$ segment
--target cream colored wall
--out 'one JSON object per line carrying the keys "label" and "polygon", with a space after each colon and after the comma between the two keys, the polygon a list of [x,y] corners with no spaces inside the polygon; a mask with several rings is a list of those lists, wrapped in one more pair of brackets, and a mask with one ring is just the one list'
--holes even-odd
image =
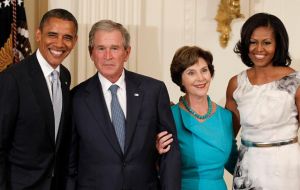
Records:
{"label": "cream colored wall", "polygon": [[26,15],[29,33],[29,37],[31,45],[32,51],[34,51],[37,47],[37,45],[35,41],[35,32],[38,27],[39,23],[40,20],[42,16],[48,9],[48,0],[42,0],[44,1],[38,0],[24,0],[24,6],[26,11]]}
{"label": "cream colored wall", "polygon": [[[79,41],[74,51],[64,63],[71,70],[73,81],[73,86],[89,77],[96,72],[87,52],[87,34],[92,24],[99,19],[107,18],[115,20],[122,23],[129,28],[132,38],[133,51],[130,59],[127,65],[128,69],[134,71],[162,80],[166,83],[172,101],[177,102],[178,98],[181,94],[178,88],[171,81],[169,71],[170,63],[174,53],[180,46],[187,45],[196,45],[211,51],[214,56],[214,63],[216,71],[209,93],[212,99],[222,106],[225,102],[225,93],[228,80],[234,75],[237,74],[246,68],[232,51],[239,38],[239,32],[242,25],[249,16],[257,12],[267,12],[272,13],[281,18],[287,28],[290,38],[290,50],[293,61],[292,65],[296,70],[300,70],[300,55],[299,51],[300,47],[300,28],[298,24],[300,16],[299,12],[300,0],[241,0],[241,9],[246,18],[234,20],[232,24],[232,29],[231,38],[226,48],[221,48],[218,41],[219,35],[216,31],[217,24],[214,18],[217,12],[219,0],[88,0],[79,0],[75,1],[71,0],[49,0],[49,8],[59,7],[68,9],[78,18],[79,24]],[[229,188],[231,188],[231,175],[225,174],[226,182]],[[36,3],[40,0],[25,0],[28,5],[30,1]],[[37,18],[36,14],[33,10],[29,12]]]}

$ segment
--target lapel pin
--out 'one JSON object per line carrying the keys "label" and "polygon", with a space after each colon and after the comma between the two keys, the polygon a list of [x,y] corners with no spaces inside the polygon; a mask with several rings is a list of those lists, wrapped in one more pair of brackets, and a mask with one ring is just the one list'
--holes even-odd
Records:
{"label": "lapel pin", "polygon": [[134,93],[134,97],[135,95],[136,97],[140,95],[138,93]]}
{"label": "lapel pin", "polygon": [[65,81],[65,85],[67,85],[69,83]]}

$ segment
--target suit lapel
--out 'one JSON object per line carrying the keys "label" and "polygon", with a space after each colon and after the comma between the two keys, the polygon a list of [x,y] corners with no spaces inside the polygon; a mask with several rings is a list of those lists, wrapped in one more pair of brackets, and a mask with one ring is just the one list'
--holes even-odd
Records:
{"label": "suit lapel", "polygon": [[139,115],[142,103],[143,97],[143,93],[139,88],[140,82],[138,78],[134,77],[133,73],[130,72],[125,70],[126,93],[127,99],[126,129],[125,130],[125,153],[127,153],[129,147],[132,141],[136,127],[137,120]]}
{"label": "suit lapel", "polygon": [[97,74],[91,78],[86,88],[87,92],[87,95],[85,99],[85,100],[87,104],[98,125],[112,146],[115,150],[117,152],[121,155],[122,155],[122,151],[120,147],[109,115],[105,101],[101,85]]}
{"label": "suit lapel", "polygon": [[55,141],[54,134],[55,136],[54,125],[54,115],[52,107],[52,104],[49,92],[45,78],[42,71],[35,54],[34,53],[31,57],[32,59],[26,64],[30,65],[28,67],[28,71],[30,75],[30,81],[33,92],[37,101],[37,103],[40,107],[42,115],[44,118],[45,123],[50,139],[54,146],[55,146]]}

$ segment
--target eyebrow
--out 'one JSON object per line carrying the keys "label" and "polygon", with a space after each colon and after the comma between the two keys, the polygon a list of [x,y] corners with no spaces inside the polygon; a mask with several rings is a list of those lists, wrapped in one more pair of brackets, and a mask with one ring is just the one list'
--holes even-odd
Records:
{"label": "eyebrow", "polygon": [[56,35],[59,33],[55,32],[51,32],[51,31],[46,34],[50,35],[48,34]]}
{"label": "eyebrow", "polygon": [[[275,39],[270,38],[266,38],[261,40],[263,40],[263,41],[267,40],[271,40],[271,41]],[[258,41],[258,39],[254,38],[250,38],[250,40],[253,40]]]}
{"label": "eyebrow", "polygon": [[[63,37],[67,37],[71,39],[75,38],[74,37],[73,35],[68,34],[64,34]],[[51,31],[46,34],[50,35],[59,35],[58,32],[53,32]]]}
{"label": "eyebrow", "polygon": [[107,46],[99,44],[97,45],[96,45],[93,47],[100,48],[98,47],[107,48],[118,48],[123,46],[117,45],[113,45]]}
{"label": "eyebrow", "polygon": [[72,35],[67,34],[63,36],[70,38],[71,39],[72,39],[75,37]]}

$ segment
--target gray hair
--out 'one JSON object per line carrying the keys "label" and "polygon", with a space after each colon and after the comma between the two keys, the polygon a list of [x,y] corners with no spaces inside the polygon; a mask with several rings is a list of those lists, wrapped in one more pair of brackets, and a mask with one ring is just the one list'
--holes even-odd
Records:
{"label": "gray hair", "polygon": [[121,24],[113,21],[111,20],[100,20],[93,25],[89,33],[89,47],[90,51],[93,47],[94,45],[94,36],[96,32],[100,30],[110,32],[116,30],[121,32],[123,39],[123,44],[125,49],[128,49],[126,48],[130,47],[130,35],[126,28]]}

